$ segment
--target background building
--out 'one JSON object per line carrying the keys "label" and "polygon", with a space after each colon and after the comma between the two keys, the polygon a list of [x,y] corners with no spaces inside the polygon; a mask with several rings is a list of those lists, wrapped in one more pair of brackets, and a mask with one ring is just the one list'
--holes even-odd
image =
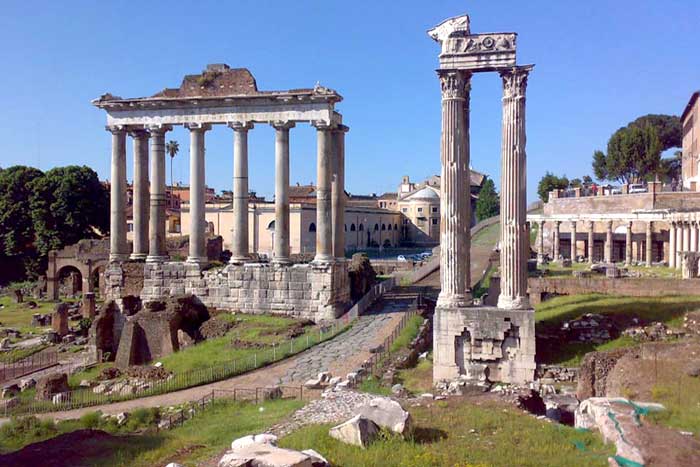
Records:
{"label": "background building", "polygon": [[700,91],[696,91],[692,95],[681,117],[682,133],[682,176],[684,189],[692,191],[700,191],[700,103],[698,99],[700,95]]}

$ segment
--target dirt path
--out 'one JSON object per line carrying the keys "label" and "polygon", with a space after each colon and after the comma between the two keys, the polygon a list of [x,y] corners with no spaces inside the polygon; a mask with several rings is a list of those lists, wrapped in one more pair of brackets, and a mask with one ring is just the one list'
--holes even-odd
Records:
{"label": "dirt path", "polygon": [[[343,376],[357,368],[370,355],[369,349],[378,345],[390,334],[401,319],[403,313],[416,297],[414,292],[401,292],[401,287],[390,300],[381,301],[355,323],[351,329],[332,339],[295,356],[257,370],[225,380],[179,391],[121,402],[72,410],[42,414],[40,418],[52,418],[57,420],[78,418],[83,415],[98,410],[106,414],[116,414],[122,412],[129,412],[142,407],[170,406],[200,399],[214,390],[231,390],[235,388],[250,388],[263,387],[282,383],[286,385],[300,385],[311,377],[322,371],[329,371],[334,375]],[[0,419],[0,425],[8,420]]]}

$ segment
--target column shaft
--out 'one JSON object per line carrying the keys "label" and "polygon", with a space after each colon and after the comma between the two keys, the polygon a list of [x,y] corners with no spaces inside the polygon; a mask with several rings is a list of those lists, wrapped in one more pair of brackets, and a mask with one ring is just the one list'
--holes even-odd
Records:
{"label": "column shaft", "polygon": [[333,142],[333,171],[331,195],[332,199],[332,219],[333,255],[337,258],[345,258],[345,192],[344,184],[345,154],[345,132],[349,129],[345,126],[340,126],[332,132]]}
{"label": "column shaft", "polygon": [[500,211],[501,237],[500,267],[501,273],[501,291],[498,301],[498,307],[506,309],[529,309],[529,301],[527,295],[527,267],[529,235],[526,225],[527,208],[526,203],[526,137],[525,122],[527,77],[533,66],[511,68],[500,73],[503,84],[503,95],[502,102],[503,108],[501,162],[501,207]]}
{"label": "column shaft", "polygon": [[248,173],[248,131],[254,127],[252,123],[233,122],[228,125],[234,130],[234,159],[233,192],[233,227],[232,254],[230,262],[239,264],[250,260],[249,231],[249,221],[248,204],[249,196]]}
{"label": "column shaft", "polygon": [[290,260],[290,217],[289,194],[289,172],[290,168],[289,153],[289,129],[295,126],[293,122],[278,122],[273,125],[276,131],[275,138],[275,223],[273,261],[279,264],[288,264]]}
{"label": "column shaft", "polygon": [[576,261],[577,253],[576,245],[577,231],[577,226],[576,221],[572,221],[571,224],[571,237],[570,244],[571,242],[570,255],[571,259],[574,263]]}
{"label": "column shaft", "polygon": [[593,221],[589,221],[588,238],[588,243],[587,247],[588,249],[587,253],[588,257],[588,263],[594,263],[594,225],[595,225]]}
{"label": "column shaft", "polygon": [[112,134],[111,174],[110,185],[110,261],[122,261],[128,259],[128,246],[126,236],[127,227],[126,220],[126,130],[122,127],[106,127]]}
{"label": "column shaft", "polygon": [[690,235],[689,251],[696,252],[698,251],[698,235],[697,224],[694,222],[689,223]]}
{"label": "column shaft", "polygon": [[632,261],[632,222],[628,222],[626,233],[625,254],[625,261],[626,265],[631,265]]}
{"label": "column shaft", "polygon": [[653,232],[653,222],[649,221],[646,226],[646,234],[645,257],[646,267],[650,267],[652,262]]}
{"label": "column shaft", "polygon": [[207,262],[205,230],[206,223],[205,208],[205,132],[210,129],[209,125],[194,124],[186,126],[190,129],[190,213],[189,240],[189,255],[186,262],[201,264]]}
{"label": "column shaft", "polygon": [[676,246],[677,230],[675,222],[671,222],[669,230],[669,251],[668,264],[670,268],[676,268]]}
{"label": "column shaft", "polygon": [[537,258],[538,264],[544,264],[544,225],[545,225],[544,221],[538,221],[538,251]]}
{"label": "column shaft", "polygon": [[317,196],[316,254],[314,260],[316,262],[329,262],[333,260],[332,215],[331,187],[332,181],[333,150],[332,131],[329,125],[321,123],[317,123],[317,186],[316,190]]}
{"label": "column shaft", "polygon": [[441,289],[438,299],[438,306],[447,307],[462,307],[471,305],[470,260],[470,222],[469,121],[469,101],[471,73],[460,71],[437,71],[441,82],[442,98],[441,172],[441,194],[440,205],[441,227],[440,241]]}
{"label": "column shaft", "polygon": [[554,221],[553,242],[553,261],[558,261],[560,253],[560,221]]}
{"label": "column shaft", "polygon": [[613,260],[613,232],[612,225],[613,225],[612,221],[608,221],[606,227],[605,255],[604,253],[606,263],[611,263]]}
{"label": "column shaft", "polygon": [[130,132],[133,140],[133,162],[134,166],[133,173],[133,246],[131,259],[140,260],[146,259],[148,252],[148,238],[149,204],[148,168],[149,156],[148,140],[149,136],[148,132],[144,130],[134,130]]}
{"label": "column shaft", "polygon": [[151,178],[150,197],[149,240],[149,253],[146,262],[161,262],[167,260],[168,256],[166,245],[166,205],[165,160],[165,133],[173,128],[169,126],[154,126],[149,128],[151,134],[150,145]]}
{"label": "column shaft", "polygon": [[682,267],[682,263],[680,255],[680,252],[683,251],[683,222],[676,222],[676,247],[675,262],[675,266],[678,270]]}

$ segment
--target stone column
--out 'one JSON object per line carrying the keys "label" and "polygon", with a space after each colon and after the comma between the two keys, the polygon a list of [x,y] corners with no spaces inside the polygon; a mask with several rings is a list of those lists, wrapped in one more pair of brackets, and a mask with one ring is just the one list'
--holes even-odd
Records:
{"label": "stone column", "polygon": [[645,256],[646,267],[650,267],[652,262],[653,230],[653,222],[649,221],[646,226],[646,234]]}
{"label": "stone column", "polygon": [[689,222],[690,236],[689,251],[696,252],[698,251],[698,237],[697,224],[695,221]]}
{"label": "stone column", "polygon": [[148,233],[149,211],[148,162],[149,162],[148,145],[148,140],[149,136],[148,132],[142,129],[133,129],[129,133],[133,140],[133,162],[134,166],[133,173],[133,248],[130,258],[136,260],[145,260],[148,253]]}
{"label": "stone column", "polygon": [[686,252],[690,250],[690,226],[688,222],[684,220],[683,224],[682,247],[682,252]]}
{"label": "stone column", "polygon": [[604,255],[606,263],[611,263],[613,260],[613,228],[612,230],[613,222],[609,220],[606,225],[606,233],[605,250]]}
{"label": "stone column", "polygon": [[676,242],[675,263],[675,267],[680,270],[682,266],[681,256],[680,258],[680,252],[683,251],[683,222],[676,221]]}
{"label": "stone column", "polygon": [[544,264],[544,229],[545,221],[538,221],[538,245],[537,264]]}
{"label": "stone column", "polygon": [[553,261],[558,261],[559,256],[560,252],[560,227],[561,221],[554,221],[553,242]]}
{"label": "stone column", "polygon": [[453,71],[439,70],[438,74],[441,84],[442,110],[441,155],[441,192],[440,205],[441,227],[440,239],[441,289],[437,303],[439,307],[453,308],[470,306],[472,302],[470,283],[470,218],[469,123],[469,104],[471,73],[462,71]]}
{"label": "stone column", "polygon": [[289,177],[290,164],[289,155],[289,130],[295,126],[294,122],[281,122],[275,122],[272,126],[276,129],[275,140],[275,222],[273,262],[279,264],[290,264],[290,217],[289,194]]}
{"label": "stone column", "polygon": [[250,260],[248,209],[249,192],[248,179],[248,131],[253,128],[253,124],[249,122],[232,122],[228,124],[234,131],[234,153],[233,198],[233,234],[231,263],[239,264]]}
{"label": "stone column", "polygon": [[345,143],[344,145],[345,134],[349,129],[347,126],[341,125],[332,131],[333,145],[333,170],[331,194],[332,202],[332,222],[333,254],[335,258],[345,258],[345,233],[344,229],[345,221],[345,189],[344,184],[345,178],[344,174],[345,164]]}
{"label": "stone column", "polygon": [[588,243],[587,247],[588,249],[587,253],[588,255],[588,263],[594,263],[594,225],[595,227],[594,221],[589,221],[588,236]]}
{"label": "stone column", "polygon": [[126,130],[121,126],[109,126],[105,128],[112,133],[112,150],[111,161],[110,194],[110,261],[123,261],[129,258],[126,234],[127,229],[126,214]]}
{"label": "stone column", "polygon": [[[501,250],[500,254],[501,290],[498,301],[498,308],[509,309],[529,309],[527,293],[527,254],[529,239],[529,233],[526,226],[527,209],[526,204],[526,133],[525,120],[527,80],[533,66],[522,66],[500,72],[503,84],[503,114],[502,127],[500,216],[501,230]],[[469,186],[465,196],[469,200]],[[469,172],[465,178],[469,181]]]}
{"label": "stone column", "polygon": [[206,226],[205,203],[205,132],[211,129],[211,125],[194,123],[185,125],[190,131],[190,222],[188,263],[203,264],[207,262],[205,227]]}
{"label": "stone column", "polygon": [[165,134],[173,128],[168,125],[154,125],[149,127],[151,136],[150,141],[150,151],[151,173],[150,196],[149,241],[149,251],[146,262],[162,262],[168,259],[166,243],[166,203]]}
{"label": "stone column", "polygon": [[633,258],[632,257],[632,222],[630,221],[627,226],[626,232],[625,255],[625,264],[629,266],[632,262]]}
{"label": "stone column", "polygon": [[676,244],[677,230],[675,222],[671,222],[669,230],[669,251],[668,264],[670,268],[676,268]]}
{"label": "stone column", "polygon": [[332,215],[331,186],[333,154],[332,127],[324,122],[315,122],[314,125],[317,129],[317,184],[316,191],[317,195],[316,250],[314,262],[319,263],[331,262],[333,258]]}
{"label": "stone column", "polygon": [[577,225],[576,221],[571,221],[571,231],[570,235],[571,237],[570,244],[571,242],[570,254],[572,262],[576,261],[577,254],[576,249],[577,226]]}

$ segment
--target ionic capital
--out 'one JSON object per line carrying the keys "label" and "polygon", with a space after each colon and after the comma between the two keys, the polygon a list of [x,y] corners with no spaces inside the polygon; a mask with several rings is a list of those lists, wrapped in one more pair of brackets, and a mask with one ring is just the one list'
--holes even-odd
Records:
{"label": "ionic capital", "polygon": [[275,130],[288,130],[295,127],[295,122],[291,121],[275,121],[271,123],[271,125]]}
{"label": "ionic capital", "polygon": [[162,124],[150,124],[145,126],[145,127],[153,136],[158,135],[163,135],[167,132],[172,130],[173,129],[172,125]]}
{"label": "ionic capital", "polygon": [[105,126],[106,130],[115,135],[119,135],[124,134],[127,130],[126,126],[122,125],[109,125]]}
{"label": "ionic capital", "polygon": [[469,94],[471,87],[471,78],[472,74],[470,72],[458,70],[438,70],[438,76],[440,80],[442,99],[466,99]]}
{"label": "ionic capital", "polygon": [[533,69],[534,65],[527,65],[525,66],[518,66],[499,72],[503,82],[503,98],[525,97],[529,72]]}
{"label": "ionic capital", "polygon": [[228,121],[227,126],[238,132],[246,132],[251,129],[253,129],[254,126],[253,122],[247,122],[235,121],[233,122],[229,122]]}
{"label": "ionic capital", "polygon": [[183,126],[191,131],[200,131],[205,132],[211,129],[212,128],[211,124],[203,123],[191,122],[193,123],[187,123]]}
{"label": "ionic capital", "polygon": [[327,131],[335,129],[337,127],[333,123],[322,120],[315,120],[311,122],[311,125],[320,131]]}
{"label": "ionic capital", "polygon": [[134,139],[140,139],[147,138],[149,137],[149,133],[145,128],[141,127],[133,127],[128,129],[128,135],[132,137]]}

